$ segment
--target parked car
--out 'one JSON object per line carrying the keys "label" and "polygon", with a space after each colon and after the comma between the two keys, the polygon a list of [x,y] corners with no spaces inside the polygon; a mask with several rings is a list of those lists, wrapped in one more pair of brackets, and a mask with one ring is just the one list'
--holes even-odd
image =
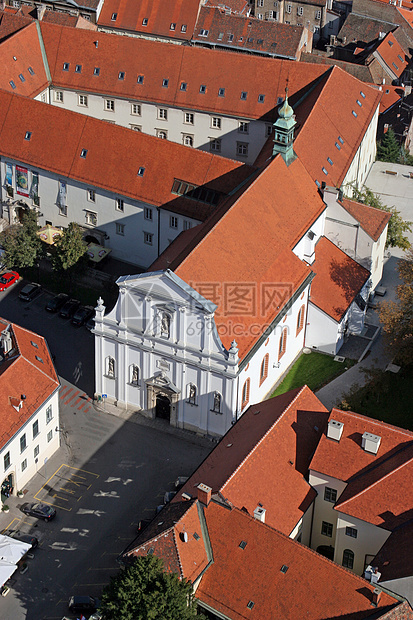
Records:
{"label": "parked car", "polygon": [[73,612],[94,611],[100,607],[100,600],[96,598],[89,596],[76,596],[71,597],[68,604],[69,609]]}
{"label": "parked car", "polygon": [[14,271],[10,271],[4,273],[0,275],[0,291],[3,291],[8,288],[13,284],[18,281],[20,277],[18,273]]}
{"label": "parked car", "polygon": [[46,504],[38,503],[26,503],[22,505],[21,509],[24,514],[48,521],[54,518],[56,514],[56,509]]}
{"label": "parked car", "polygon": [[95,318],[93,315],[86,323],[85,325],[88,330],[93,330],[95,326]]}
{"label": "parked car", "polygon": [[80,301],[79,301],[75,299],[69,299],[63,306],[59,312],[59,316],[63,318],[71,318],[76,311],[80,305]]}
{"label": "parked car", "polygon": [[94,314],[96,312],[92,306],[80,306],[76,311],[73,316],[71,321],[73,325],[78,326],[84,325]]}
{"label": "parked car", "polygon": [[36,283],[30,283],[23,287],[19,294],[19,298],[23,300],[24,301],[30,301],[34,299],[41,293],[42,289],[41,285]]}
{"label": "parked car", "polygon": [[166,491],[164,495],[164,504],[166,504],[170,502],[176,494],[176,491]]}
{"label": "parked car", "polygon": [[54,297],[48,302],[46,306],[46,310],[50,312],[56,312],[60,310],[69,299],[69,295],[65,293],[60,293]]}
{"label": "parked car", "polygon": [[38,545],[38,541],[37,537],[29,535],[29,534],[20,533],[19,531],[15,531],[10,533],[10,537],[14,539],[31,545],[32,549],[36,548]]}

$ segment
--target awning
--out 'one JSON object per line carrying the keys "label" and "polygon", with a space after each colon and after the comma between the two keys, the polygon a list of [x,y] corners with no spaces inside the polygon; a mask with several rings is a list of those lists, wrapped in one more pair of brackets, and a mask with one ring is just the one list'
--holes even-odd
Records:
{"label": "awning", "polygon": [[31,544],[16,540],[8,536],[2,535],[0,533],[0,562],[7,562],[11,564],[16,564],[31,548]]}
{"label": "awning", "polygon": [[39,236],[42,241],[50,245],[52,245],[62,237],[64,233],[63,230],[59,229],[48,224],[37,231],[37,235]]}
{"label": "awning", "polygon": [[0,560],[0,587],[4,585],[9,578],[13,575],[17,568],[17,564],[12,564],[5,562],[2,560]]}
{"label": "awning", "polygon": [[87,257],[93,262],[98,263],[110,253],[111,249],[94,243],[90,243],[87,248],[86,253]]}

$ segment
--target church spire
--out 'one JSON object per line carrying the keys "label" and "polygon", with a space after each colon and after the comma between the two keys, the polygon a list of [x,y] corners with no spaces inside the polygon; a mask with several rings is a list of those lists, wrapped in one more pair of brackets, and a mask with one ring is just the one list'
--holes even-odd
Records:
{"label": "church spire", "polygon": [[296,123],[293,110],[288,101],[288,86],[286,86],[285,93],[285,99],[283,105],[279,108],[278,113],[279,117],[274,124],[275,131],[273,151],[273,157],[279,153],[280,153],[288,167],[297,158],[293,148],[294,130]]}

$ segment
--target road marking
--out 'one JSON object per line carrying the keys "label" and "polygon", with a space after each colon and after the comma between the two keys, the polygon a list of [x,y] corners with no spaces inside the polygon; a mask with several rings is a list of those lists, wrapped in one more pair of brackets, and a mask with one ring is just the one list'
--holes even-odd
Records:
{"label": "road marking", "polygon": [[72,394],[68,399],[64,401],[64,404],[67,405],[77,396],[80,394],[80,390],[78,390]]}

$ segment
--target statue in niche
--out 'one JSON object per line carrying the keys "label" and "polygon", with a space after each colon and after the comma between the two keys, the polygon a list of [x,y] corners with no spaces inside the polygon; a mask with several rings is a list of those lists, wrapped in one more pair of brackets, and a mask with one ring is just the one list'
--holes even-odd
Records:
{"label": "statue in niche", "polygon": [[132,371],[132,375],[131,382],[132,384],[137,385],[139,380],[139,370],[138,366],[134,365],[133,364]]}
{"label": "statue in niche", "polygon": [[221,397],[219,393],[215,391],[214,396],[213,407],[213,411],[218,412],[220,412],[221,402]]}
{"label": "statue in niche", "polygon": [[162,312],[161,323],[161,335],[165,337],[169,338],[170,334],[170,318],[168,314],[164,312],[163,314]]}
{"label": "statue in niche", "polygon": [[109,357],[108,360],[108,376],[113,377],[114,377],[115,373],[115,360],[111,357]]}
{"label": "statue in niche", "polygon": [[194,384],[190,384],[189,390],[189,394],[188,399],[189,403],[195,404],[196,398],[196,387]]}

